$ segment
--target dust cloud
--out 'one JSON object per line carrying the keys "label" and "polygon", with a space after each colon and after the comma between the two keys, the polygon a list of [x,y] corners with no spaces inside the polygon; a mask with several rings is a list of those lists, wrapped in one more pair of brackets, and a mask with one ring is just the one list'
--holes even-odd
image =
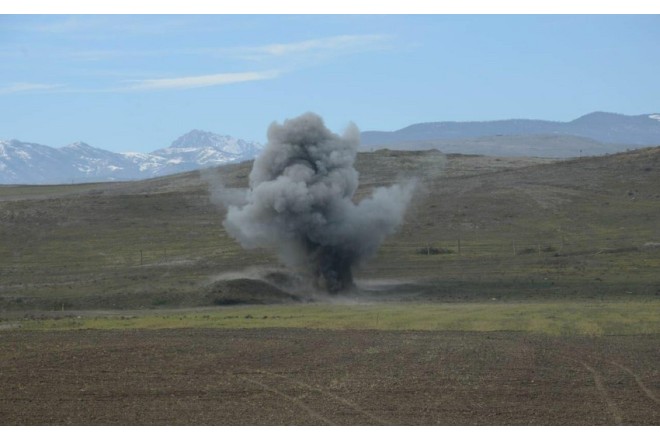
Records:
{"label": "dust cloud", "polygon": [[377,188],[371,196],[355,204],[353,197],[358,186],[358,173],[354,166],[359,144],[359,130],[352,123],[341,137],[325,127],[323,120],[317,114],[307,113],[296,118],[287,120],[283,124],[273,123],[268,130],[268,143],[255,161],[249,177],[249,189],[238,195],[235,190],[216,193],[227,208],[227,214],[223,224],[227,232],[246,249],[264,248],[274,250],[283,263],[312,277],[316,286],[331,293],[353,289],[353,268],[374,255],[385,238],[394,232],[402,222],[415,187],[414,181]]}

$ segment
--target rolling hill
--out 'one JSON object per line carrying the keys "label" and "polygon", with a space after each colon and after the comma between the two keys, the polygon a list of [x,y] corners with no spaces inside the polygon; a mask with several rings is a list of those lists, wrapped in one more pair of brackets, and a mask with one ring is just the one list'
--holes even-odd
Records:
{"label": "rolling hill", "polygon": [[382,131],[362,131],[362,144],[367,145],[382,144],[405,141],[476,138],[485,136],[508,135],[557,134],[585,137],[606,143],[620,143],[642,145],[656,145],[660,140],[660,114],[647,114],[631,116],[606,112],[593,112],[568,122],[525,119],[513,119],[494,121],[456,122],[431,122],[414,124],[392,132]]}
{"label": "rolling hill", "polygon": [[568,122],[522,119],[514,119],[494,121],[459,122],[433,122],[414,124],[395,131],[362,131],[362,144],[364,150],[372,150],[383,147],[410,150],[433,148],[449,153],[473,154],[558,157],[563,158],[614,153],[644,146],[660,145],[660,114],[648,114],[632,116],[605,112],[593,112]]}
{"label": "rolling hill", "polygon": [[[376,257],[355,272],[362,299],[420,298],[445,302],[508,298],[574,298],[595,299],[631,295],[642,298],[659,296],[657,269],[660,264],[660,233],[657,218],[660,208],[660,146],[606,156],[562,160],[445,155],[435,151],[381,151],[359,154],[356,166],[360,174],[360,187],[355,198],[362,198],[379,186],[414,177],[419,180],[415,197],[400,231],[386,241]],[[1,310],[154,308],[287,300],[287,296],[310,301],[318,300],[315,294],[295,292],[295,275],[282,268],[270,252],[242,250],[221,228],[225,209],[212,203],[214,192],[222,191],[219,182],[228,187],[246,187],[250,161],[216,168],[133,182],[46,186],[0,186],[0,306]]]}

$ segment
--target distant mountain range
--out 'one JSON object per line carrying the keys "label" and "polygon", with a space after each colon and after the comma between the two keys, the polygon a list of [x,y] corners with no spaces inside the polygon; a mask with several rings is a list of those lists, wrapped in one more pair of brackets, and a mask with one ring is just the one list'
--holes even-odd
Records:
{"label": "distant mountain range", "polygon": [[574,157],[582,155],[594,155],[618,152],[631,148],[660,145],[660,114],[648,114],[633,116],[602,112],[594,112],[568,122],[521,119],[477,122],[434,122],[415,124],[396,131],[362,131],[362,150],[372,150],[385,147],[393,149],[408,150],[436,148],[447,153],[484,154],[498,156],[523,156]]}
{"label": "distant mountain range", "polygon": [[[633,116],[602,112],[593,112],[569,122],[559,122],[523,119],[477,122],[435,122],[415,124],[396,131],[366,131],[361,134],[362,150],[385,148],[400,150],[418,150],[437,149],[446,153],[478,154],[494,156],[531,156],[560,158],[609,154],[639,147],[660,145],[660,114],[649,114]],[[16,140],[0,141],[0,184],[46,184],[143,179],[252,159],[264,148],[261,144],[201,130],[192,130],[174,141],[171,146],[148,153],[114,153],[80,142],[57,148]]]}
{"label": "distant mountain range", "polygon": [[193,130],[178,138],[168,147],[149,153],[114,153],[79,142],[59,148],[55,148],[16,140],[0,141],[0,184],[45,184],[143,179],[246,160],[253,159],[262,148],[261,144],[231,137],[198,130]]}

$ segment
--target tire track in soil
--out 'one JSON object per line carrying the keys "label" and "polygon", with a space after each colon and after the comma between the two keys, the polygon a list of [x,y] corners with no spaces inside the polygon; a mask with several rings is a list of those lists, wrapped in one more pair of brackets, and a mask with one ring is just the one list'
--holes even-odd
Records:
{"label": "tire track in soil", "polygon": [[620,425],[622,424],[623,420],[621,415],[613,401],[610,398],[599,374],[595,369],[583,361],[573,359],[583,365],[591,374],[594,380],[596,388],[601,396],[605,402],[614,420],[615,424]]}
{"label": "tire track in soil", "polygon": [[311,391],[317,392],[334,400],[339,402],[374,421],[380,425],[392,425],[392,423],[388,422],[373,414],[363,409],[354,403],[319,387],[314,386],[295,379],[289,378],[283,375],[272,372],[264,371],[257,371],[258,373],[284,379],[290,382],[303,387]]}
{"label": "tire track in soil", "polygon": [[622,370],[626,372],[634,378],[641,391],[649,398],[660,405],[660,401],[650,389],[648,389],[639,376],[627,367],[623,365],[613,361],[609,361],[609,363],[616,366]]}
{"label": "tire track in soil", "polygon": [[257,385],[269,392],[279,396],[291,402],[306,412],[311,416],[324,422],[327,424],[334,426],[338,424],[311,409],[300,400],[292,396],[286,394],[275,388],[269,386],[257,380],[252,379],[247,377],[243,375],[235,375],[239,378],[250,383]]}

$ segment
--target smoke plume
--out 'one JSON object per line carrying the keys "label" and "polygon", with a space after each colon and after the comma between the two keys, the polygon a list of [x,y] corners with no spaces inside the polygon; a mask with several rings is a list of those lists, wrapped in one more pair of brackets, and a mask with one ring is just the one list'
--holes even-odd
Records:
{"label": "smoke plume", "polygon": [[319,115],[307,113],[281,124],[273,123],[268,130],[268,142],[261,154],[256,159],[249,177],[250,188],[243,203],[229,206],[224,224],[226,231],[246,248],[273,248],[286,265],[305,269],[319,286],[333,294],[353,287],[352,269],[375,253],[386,236],[394,232],[401,223],[413,191],[413,183],[377,188],[372,195],[356,204],[352,199],[358,186],[358,173],[353,166],[359,144],[359,130],[352,124],[341,137],[327,129]]}

